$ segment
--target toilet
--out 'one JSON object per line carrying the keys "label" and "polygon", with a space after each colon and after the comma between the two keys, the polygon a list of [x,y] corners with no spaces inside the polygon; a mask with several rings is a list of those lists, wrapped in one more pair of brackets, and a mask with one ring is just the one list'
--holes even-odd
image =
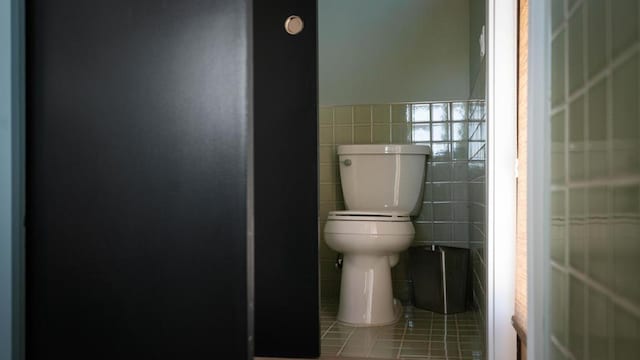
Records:
{"label": "toilet", "polygon": [[427,158],[431,148],[424,145],[407,145],[382,144],[378,145],[338,145],[339,168],[346,210],[330,212],[324,230],[324,239],[329,247],[343,254],[340,298],[337,320],[353,326],[378,326],[391,324],[398,320],[402,313],[401,303],[393,298],[391,274],[391,268],[398,263],[399,253],[407,249],[413,240],[415,231],[410,217],[420,211]]}

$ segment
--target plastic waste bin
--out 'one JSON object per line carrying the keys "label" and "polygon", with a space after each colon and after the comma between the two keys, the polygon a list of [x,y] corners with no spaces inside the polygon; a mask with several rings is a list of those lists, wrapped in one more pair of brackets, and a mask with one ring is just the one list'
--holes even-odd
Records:
{"label": "plastic waste bin", "polygon": [[444,246],[432,246],[428,247],[413,247],[409,248],[410,271],[413,283],[414,305],[419,308],[445,314],[452,314],[466,311],[468,302],[469,268],[469,250],[465,248],[460,248]]}

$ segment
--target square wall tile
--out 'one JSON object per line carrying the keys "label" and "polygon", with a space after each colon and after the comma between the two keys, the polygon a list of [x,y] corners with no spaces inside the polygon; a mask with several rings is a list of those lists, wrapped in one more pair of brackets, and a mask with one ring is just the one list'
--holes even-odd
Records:
{"label": "square wall tile", "polygon": [[391,132],[392,138],[391,140],[393,144],[407,144],[411,143],[411,131],[408,130],[410,125],[404,124],[396,125],[398,124],[393,124],[391,128]]}
{"label": "square wall tile", "polygon": [[335,144],[341,145],[344,144],[353,144],[353,127],[351,126],[336,126],[334,129],[334,138]]}
{"label": "square wall tile", "polygon": [[334,108],[334,123],[336,126],[341,125],[353,125],[353,106],[339,106]]}
{"label": "square wall tile", "polygon": [[320,145],[319,148],[319,163],[324,164],[329,163],[333,163],[334,161],[335,152],[334,147],[333,145]]}
{"label": "square wall tile", "polygon": [[322,145],[329,145],[333,144],[334,141],[333,136],[333,128],[331,127],[322,127],[322,125],[319,129],[319,144]]}
{"label": "square wall tile", "polygon": [[469,199],[468,190],[469,192],[469,184],[465,183],[456,183],[452,184],[452,199],[456,201],[465,201]]}
{"label": "square wall tile", "polygon": [[372,105],[372,119],[374,124],[387,124],[391,123],[391,105]]}
{"label": "square wall tile", "polygon": [[415,234],[414,243],[418,242],[422,242],[433,241],[433,223],[414,223],[415,230]]}
{"label": "square wall tile", "polygon": [[442,163],[435,163],[427,164],[427,179],[430,181],[442,182],[443,181],[451,181],[452,177],[452,163],[448,162]]}
{"label": "square wall tile", "polygon": [[560,111],[551,117],[551,180],[552,184],[564,184],[566,176],[565,170],[566,166],[566,162],[565,145],[566,141],[565,130],[565,111]]}
{"label": "square wall tile", "polygon": [[607,101],[606,80],[603,79],[590,88],[588,95],[588,125],[587,130],[589,143],[587,160],[589,167],[587,177],[590,179],[601,178],[608,175],[608,147],[607,143],[608,139],[607,114]]}
{"label": "square wall tile", "polygon": [[562,23],[564,19],[565,14],[564,9],[564,4],[565,4],[563,0],[555,0],[551,2],[551,20],[552,30],[555,31]]}
{"label": "square wall tile", "polygon": [[[551,348],[550,352],[551,360],[568,360],[568,359],[564,354],[560,348],[555,344],[551,343]],[[555,0],[554,3],[556,2]],[[561,1],[556,1],[559,2]]]}
{"label": "square wall tile", "polygon": [[640,319],[627,311],[617,306],[614,313],[614,322],[615,326],[614,331],[614,350],[616,359],[632,359],[637,358],[638,352],[637,346],[640,341]]}
{"label": "square wall tile", "polygon": [[433,225],[433,241],[440,243],[446,242],[450,242],[452,238],[452,231],[451,224],[447,223],[437,223]]}
{"label": "square wall tile", "polygon": [[[565,57],[564,53],[565,41],[564,32],[567,30],[562,30],[560,34],[556,36],[552,43],[551,79],[551,103],[553,107],[561,104],[565,98]],[[560,3],[560,1],[553,1],[553,3]]]}
{"label": "square wall tile", "polygon": [[580,359],[584,358],[586,332],[585,325],[586,327],[585,319],[587,315],[585,304],[585,288],[584,283],[571,275],[569,278],[569,320],[568,324],[569,328],[569,349],[576,359]]}
{"label": "square wall tile", "polygon": [[329,126],[333,124],[333,108],[329,107],[320,107],[319,112],[319,122],[320,126],[325,125]]}
{"label": "square wall tile", "polygon": [[637,235],[640,234],[640,212],[638,209],[640,200],[640,185],[634,185],[632,186],[623,186],[615,188],[613,192],[613,202],[611,231],[613,248],[613,289],[617,293],[635,304],[640,304],[640,284],[638,280],[638,274],[640,274],[640,242]]}
{"label": "square wall tile", "polygon": [[411,122],[411,109],[410,105],[402,104],[391,105],[391,115],[392,123],[397,124],[405,124]]}
{"label": "square wall tile", "polygon": [[589,325],[587,343],[588,344],[589,356],[592,359],[605,359],[609,358],[610,351],[611,327],[611,313],[608,300],[604,295],[593,289],[589,289]]}
{"label": "square wall tile", "polygon": [[414,220],[421,221],[433,221],[433,207],[432,202],[428,201],[422,203],[420,211],[416,219]]}
{"label": "square wall tile", "polygon": [[452,145],[452,156],[453,160],[467,160],[468,158],[468,142],[462,141],[458,141],[460,142],[452,142],[451,147]]}
{"label": "square wall tile", "polygon": [[432,104],[432,109],[431,107],[432,115],[432,121],[448,121],[450,118],[450,110],[449,103],[435,103],[437,104]]}
{"label": "square wall tile", "polygon": [[433,220],[436,221],[451,221],[452,219],[452,208],[451,204],[447,203],[435,203],[432,205],[433,209]]}
{"label": "square wall tile", "polygon": [[569,264],[574,268],[581,271],[586,271],[587,240],[587,224],[585,218],[585,201],[586,189],[571,189],[569,193],[570,201],[569,239]]}
{"label": "square wall tile", "polygon": [[469,123],[465,122],[456,122],[452,123],[452,131],[451,136],[452,140],[457,141],[464,141],[468,140],[469,137],[468,130]]}
{"label": "square wall tile", "polygon": [[372,121],[372,111],[371,106],[367,105],[358,105],[353,107],[353,116],[354,124],[358,124],[363,125],[363,124],[370,125]]}
{"label": "square wall tile", "polygon": [[585,129],[586,125],[584,108],[585,104],[583,95],[570,103],[569,130],[569,176],[571,181],[584,180],[586,173],[586,156]]}
{"label": "square wall tile", "polygon": [[452,160],[451,152],[451,148],[449,143],[435,143],[431,145],[432,155],[432,161],[448,161]]}
{"label": "square wall tile", "polygon": [[320,164],[319,167],[319,179],[320,183],[334,183],[336,178],[336,166],[333,164]]}
{"label": "square wall tile", "polygon": [[569,50],[568,54],[569,58],[569,80],[569,92],[572,93],[584,84],[584,72],[583,33],[584,6],[580,5],[576,11],[574,11],[569,20]]}
{"label": "square wall tile", "polygon": [[[428,142],[431,140],[430,137],[430,125],[428,124],[414,124],[412,128],[412,141],[415,142]],[[433,146],[432,148],[432,153],[433,151]]]}
{"label": "square wall tile", "polygon": [[435,123],[431,125],[432,142],[433,141],[440,141],[444,142],[450,140],[449,129],[450,123]]}
{"label": "square wall tile", "polygon": [[569,140],[572,145],[576,144],[580,144],[584,143],[585,137],[585,119],[584,106],[585,104],[583,95],[576,99],[570,103],[569,130]]}
{"label": "square wall tile", "polygon": [[453,240],[457,242],[460,242],[462,246],[466,246],[466,244],[469,240],[469,225],[467,224],[461,224],[455,223],[457,224],[452,224],[453,232]]}
{"label": "square wall tile", "polygon": [[587,29],[588,44],[587,49],[588,52],[587,61],[589,67],[588,72],[589,76],[593,76],[603,69],[606,64],[606,21],[605,17],[607,13],[606,10],[606,0],[588,0],[587,3],[588,6]]}
{"label": "square wall tile", "polygon": [[455,181],[467,181],[470,179],[469,164],[468,162],[456,162],[454,163],[453,164],[453,173],[452,180]]}
{"label": "square wall tile", "polygon": [[319,189],[319,200],[322,201],[335,201],[335,185],[333,184],[320,184]]}
{"label": "square wall tile", "polygon": [[567,324],[568,320],[567,313],[567,303],[568,285],[566,275],[556,268],[551,268],[551,283],[550,306],[550,325],[551,335],[555,336],[562,344],[566,344],[567,340]]}
{"label": "square wall tile", "polygon": [[638,55],[634,55],[616,69],[613,75],[613,135],[614,139],[632,139],[636,140],[640,135],[639,129],[640,125],[638,107],[639,90],[638,83]]}
{"label": "square wall tile", "polygon": [[611,1],[611,10],[612,42],[612,49],[614,58],[619,55],[633,44],[638,41],[638,2],[634,0],[618,0],[616,1]]}
{"label": "square wall tile", "polygon": [[383,144],[390,143],[391,141],[391,130],[390,125],[373,125],[373,132],[372,143]]}
{"label": "square wall tile", "polygon": [[588,274],[594,280],[602,284],[612,284],[611,269],[612,243],[609,235],[611,231],[608,206],[608,191],[606,187],[595,187],[588,190],[588,201],[589,221],[586,228],[587,233],[588,259]]}
{"label": "square wall tile", "polygon": [[427,104],[415,104],[411,106],[412,112],[412,114],[411,121],[415,123],[416,122],[427,122],[431,120],[431,116],[430,111],[431,105]]}
{"label": "square wall tile", "polygon": [[372,129],[371,125],[357,125],[355,126],[354,127],[354,144],[370,144],[372,141]]}
{"label": "square wall tile", "polygon": [[550,230],[551,234],[550,238],[551,242],[550,247],[550,256],[552,260],[560,264],[564,265],[565,261],[565,248],[566,238],[565,234],[566,230],[566,225],[565,221],[561,220],[555,220],[555,219],[551,221]]}
{"label": "square wall tile", "polygon": [[452,201],[452,184],[448,183],[433,183],[432,186],[432,201]]}
{"label": "square wall tile", "polygon": [[467,108],[467,102],[460,102],[458,103],[454,103],[451,105],[452,109],[452,115],[451,119],[454,121],[464,121],[468,119]]}

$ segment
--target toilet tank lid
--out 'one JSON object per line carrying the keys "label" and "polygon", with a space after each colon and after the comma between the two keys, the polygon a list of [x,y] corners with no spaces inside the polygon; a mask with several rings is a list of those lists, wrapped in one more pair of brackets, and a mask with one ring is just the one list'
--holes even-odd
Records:
{"label": "toilet tank lid", "polygon": [[369,145],[339,145],[337,151],[338,155],[384,154],[407,154],[428,155],[431,151],[430,147],[426,145],[412,145],[390,144],[373,144]]}

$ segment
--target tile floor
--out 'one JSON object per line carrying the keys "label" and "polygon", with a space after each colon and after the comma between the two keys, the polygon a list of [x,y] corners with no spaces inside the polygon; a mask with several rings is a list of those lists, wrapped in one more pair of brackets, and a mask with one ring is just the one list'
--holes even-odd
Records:
{"label": "tile floor", "polygon": [[380,327],[356,328],[336,322],[337,304],[323,304],[321,310],[321,346],[322,358],[339,357],[355,357],[360,358],[429,360],[452,359],[461,360],[465,359],[476,360],[483,359],[481,337],[475,312],[450,315],[444,315],[407,306],[404,310],[403,319],[392,325]]}

